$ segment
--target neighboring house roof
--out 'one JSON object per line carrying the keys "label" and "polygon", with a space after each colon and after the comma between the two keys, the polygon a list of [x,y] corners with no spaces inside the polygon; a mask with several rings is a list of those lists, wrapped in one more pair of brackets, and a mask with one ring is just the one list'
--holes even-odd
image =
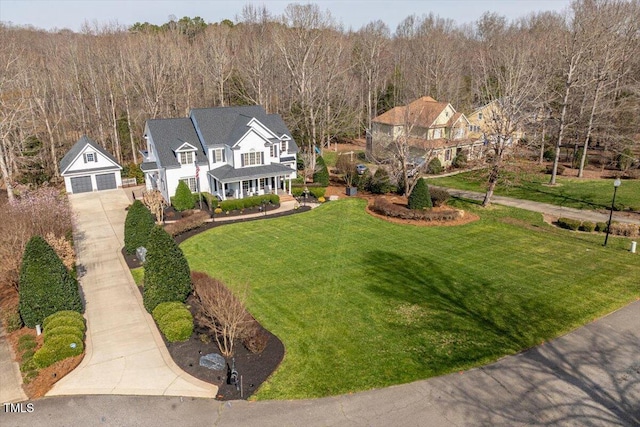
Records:
{"label": "neighboring house roof", "polygon": [[181,166],[176,157],[175,150],[179,149],[186,141],[188,143],[196,148],[196,162],[199,164],[206,164],[206,157],[201,143],[190,118],[170,118],[168,119],[152,119],[147,121],[148,130],[152,137],[156,152],[157,162],[164,167],[179,167]]}
{"label": "neighboring house roof", "polygon": [[85,169],[84,172],[91,171],[108,170],[117,168],[121,170],[122,168],[113,156],[97,143],[84,134],[70,149],[61,160],[59,165],[61,173],[61,175],[64,175],[75,160],[85,148],[88,145],[107,158],[114,163],[114,167],[110,168],[109,167],[105,168]]}
{"label": "neighboring house roof", "polygon": [[279,164],[273,163],[272,164],[252,167],[247,167],[236,169],[229,165],[225,165],[208,172],[208,174],[222,182],[232,182],[240,180],[246,180],[260,178],[264,177],[266,175],[273,175],[290,174],[294,172],[290,167]]}
{"label": "neighboring house roof", "polygon": [[404,125],[413,126],[411,125],[427,128],[431,127],[436,119],[449,104],[439,102],[428,96],[424,96],[412,102],[406,106],[399,106],[392,109],[373,119],[373,122],[378,123],[396,126]]}
{"label": "neighboring house roof", "polygon": [[468,139],[464,139],[452,140],[443,138],[427,140],[420,138],[412,138],[408,140],[408,144],[426,151],[433,150],[439,150],[449,148],[463,147],[473,145],[477,145],[482,143],[482,141],[473,141]]}

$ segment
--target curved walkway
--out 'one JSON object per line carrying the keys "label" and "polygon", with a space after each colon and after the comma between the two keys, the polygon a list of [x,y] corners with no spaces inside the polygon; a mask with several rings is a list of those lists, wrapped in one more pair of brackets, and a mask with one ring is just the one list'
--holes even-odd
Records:
{"label": "curved walkway", "polygon": [[[579,220],[584,220],[594,222],[607,222],[610,215],[588,210],[584,210],[554,205],[538,202],[493,195],[490,203],[509,206],[559,217],[564,217]],[[484,199],[485,193],[449,188],[444,188],[454,197],[480,201]],[[631,223],[640,224],[640,217],[634,218],[617,215],[615,211],[613,215],[613,220],[622,223]]]}
{"label": "curved walkway", "polygon": [[99,425],[111,426],[130,425],[166,427],[178,425],[201,426],[391,426],[547,426],[551,425],[640,426],[640,300],[624,308],[556,340],[484,367],[403,385],[353,394],[313,400],[250,402],[242,401],[219,402],[208,399],[192,399],[134,396],[88,396],[49,398],[34,401],[34,413],[0,414],[0,424],[4,427],[28,425],[35,427],[50,427],[68,425]]}
{"label": "curved walkway", "polygon": [[89,394],[123,394],[216,397],[217,387],[191,377],[175,365],[152,318],[144,309],[141,296],[120,252],[123,246],[125,209],[130,203],[123,189],[92,193],[70,195],[70,201],[76,217],[74,235],[74,241],[77,252],[81,287],[86,303],[85,315],[87,322],[86,354],[80,365],[55,385],[46,396]]}

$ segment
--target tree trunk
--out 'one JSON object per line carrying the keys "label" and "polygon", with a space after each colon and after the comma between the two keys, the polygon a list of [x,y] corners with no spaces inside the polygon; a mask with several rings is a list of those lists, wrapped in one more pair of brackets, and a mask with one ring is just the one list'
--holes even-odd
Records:
{"label": "tree trunk", "polygon": [[551,185],[555,185],[560,153],[560,149],[566,125],[566,117],[567,109],[571,86],[571,82],[572,70],[571,70],[566,84],[566,88],[563,103],[559,127],[558,138],[556,145],[553,167],[550,182]]}
{"label": "tree trunk", "polygon": [[487,191],[484,198],[482,203],[482,207],[487,207],[491,203],[491,199],[493,195],[498,179],[499,173],[499,165],[497,162],[492,168],[489,178]]}
{"label": "tree trunk", "polygon": [[579,178],[583,177],[584,168],[586,160],[589,141],[592,133],[594,117],[596,112],[599,95],[600,90],[602,85],[602,79],[598,79],[596,86],[593,103],[592,105],[589,122],[584,143],[582,155],[580,161],[578,176]]}
{"label": "tree trunk", "polygon": [[0,172],[4,181],[8,197],[9,203],[13,203],[15,199],[14,194],[11,176],[8,169],[6,161],[6,149],[4,145],[4,140],[0,144]]}

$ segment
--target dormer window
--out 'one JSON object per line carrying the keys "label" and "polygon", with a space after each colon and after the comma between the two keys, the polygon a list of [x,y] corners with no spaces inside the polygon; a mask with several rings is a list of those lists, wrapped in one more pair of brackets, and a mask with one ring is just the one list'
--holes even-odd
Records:
{"label": "dormer window", "polygon": [[281,152],[286,152],[287,150],[287,141],[285,140],[286,141],[281,141]]}
{"label": "dormer window", "polygon": [[478,113],[478,118],[479,120],[483,120],[483,115],[480,111],[480,113]]}
{"label": "dormer window", "polygon": [[84,154],[84,163],[95,162],[97,162],[97,158],[96,153],[92,152],[88,152]]}
{"label": "dormer window", "polygon": [[190,164],[194,163],[193,154],[193,152],[189,151],[191,152],[179,152],[178,155],[178,162],[184,165],[186,164]]}

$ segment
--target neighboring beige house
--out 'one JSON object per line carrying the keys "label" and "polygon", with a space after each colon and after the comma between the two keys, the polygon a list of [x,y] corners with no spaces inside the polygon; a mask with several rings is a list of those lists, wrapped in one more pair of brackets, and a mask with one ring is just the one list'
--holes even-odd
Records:
{"label": "neighboring beige house", "polygon": [[[495,100],[477,109],[468,116],[469,128],[469,137],[475,140],[488,138],[495,133],[495,121],[499,120],[502,116],[500,109],[500,106],[497,100]],[[525,133],[518,129],[512,136],[516,141],[522,138]]]}
{"label": "neighboring beige house", "polygon": [[426,156],[439,158],[443,166],[450,166],[456,154],[464,150],[470,159],[478,158],[482,155],[484,140],[474,141],[469,138],[470,123],[464,115],[456,111],[450,103],[439,102],[427,95],[412,102],[406,106],[397,106],[373,119],[370,134],[367,145],[367,155],[376,158],[384,157],[393,143],[408,133],[408,141],[410,145],[423,150]]}

